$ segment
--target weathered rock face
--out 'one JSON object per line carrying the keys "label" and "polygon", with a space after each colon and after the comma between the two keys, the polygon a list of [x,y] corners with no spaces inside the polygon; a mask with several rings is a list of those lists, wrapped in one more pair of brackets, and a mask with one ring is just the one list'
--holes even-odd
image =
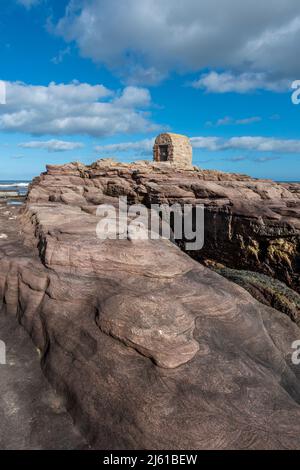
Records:
{"label": "weathered rock face", "polygon": [[222,267],[214,267],[213,269],[221,275],[245,288],[255,298],[261,302],[272,307],[288,316],[300,326],[300,294],[289,288],[283,283],[266,275],[244,270],[238,270]]}
{"label": "weathered rock face", "polygon": [[205,204],[205,243],[203,249],[189,254],[200,261],[211,259],[220,262],[232,268],[245,268],[278,278],[300,293],[300,184],[278,184],[268,180],[256,180],[246,176],[209,171],[179,169],[167,164],[154,164],[143,162],[136,164],[120,164],[102,160],[88,167],[78,164],[72,164],[62,167],[49,166],[46,174],[41,176],[37,186],[33,186],[29,197],[29,201],[55,201],[79,206],[84,210],[91,211],[91,205],[106,202],[112,202],[110,198],[122,195],[127,196],[129,202],[140,202],[146,205],[164,203],[171,204],[176,203]]}
{"label": "weathered rock face", "polygon": [[[216,215],[221,206],[225,212],[237,208],[229,199],[229,192],[235,195],[251,194],[255,199],[260,197],[253,187],[261,184],[260,194],[274,191],[270,182],[256,182],[246,177],[228,176],[225,185],[225,175],[198,171],[175,171],[165,165],[139,164],[130,166],[99,162],[90,167],[74,164],[58,167],[51,167],[32,184],[26,205],[18,220],[11,220],[9,214],[2,216],[2,229],[9,237],[0,241],[0,298],[7,313],[16,315],[42,353],[43,370],[56,389],[67,398],[70,413],[95,447],[108,449],[253,448],[298,448],[300,443],[300,368],[291,362],[292,342],[300,338],[300,330],[288,317],[258,302],[245,290],[196,262],[167,240],[99,240],[95,234],[99,218],[95,214],[96,204],[107,202],[114,203],[118,195],[127,195],[130,202],[161,202],[206,200]],[[297,198],[285,188],[275,185],[276,198],[281,193],[282,205]],[[289,271],[291,279],[296,275],[292,262]],[[293,237],[297,237],[296,216],[293,228]],[[249,195],[249,212],[255,209]],[[219,195],[210,199],[212,192]]]}
{"label": "weathered rock face", "polygon": [[88,449],[87,444],[73,424],[70,416],[65,409],[63,397],[58,396],[43,375],[40,367],[38,353],[23,328],[17,323],[16,319],[9,315],[0,314],[0,339],[6,343],[7,365],[0,365],[0,450],[49,450]]}

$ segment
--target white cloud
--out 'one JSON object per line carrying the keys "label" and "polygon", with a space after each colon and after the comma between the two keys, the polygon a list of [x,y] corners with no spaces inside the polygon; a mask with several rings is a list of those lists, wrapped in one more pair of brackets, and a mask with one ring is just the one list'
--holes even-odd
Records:
{"label": "white cloud", "polygon": [[244,136],[240,137],[233,137],[228,139],[224,139],[219,137],[194,137],[190,139],[194,148],[201,148],[213,151],[228,150],[244,150],[264,152],[287,153],[291,153],[300,154],[300,140],[286,139],[278,139],[270,137],[252,136]]}
{"label": "white cloud", "polygon": [[144,67],[138,64],[130,65],[129,69],[124,68],[124,73],[120,69],[120,75],[130,84],[134,85],[138,85],[142,83],[149,85],[154,85],[162,81],[167,75],[167,71],[161,71],[154,67]]}
{"label": "white cloud", "polygon": [[130,86],[116,94],[102,85],[92,85],[85,83],[73,82],[69,84],[61,84],[51,83],[47,86],[37,86],[16,82],[6,82],[6,105],[0,107],[0,130],[5,131],[29,133],[33,135],[43,135],[47,134],[62,135],[84,134],[97,137],[126,133],[144,132],[158,129],[149,119],[149,114],[147,109],[151,103],[150,93],[147,89]]}
{"label": "white cloud", "polygon": [[279,92],[287,90],[290,88],[290,81],[285,79],[271,81],[265,73],[244,73],[236,75],[230,72],[219,73],[212,71],[201,76],[199,80],[193,82],[193,87],[203,89],[207,92],[212,93],[224,93],[233,92],[243,94],[256,91],[257,90],[262,89],[275,92]]}
{"label": "white cloud", "polygon": [[148,89],[142,88],[138,88],[133,86],[129,86],[125,88],[121,96],[115,100],[116,104],[122,107],[142,106],[149,106],[151,102],[151,97]]}
{"label": "white cloud", "polygon": [[220,138],[216,137],[204,137],[200,136],[202,137],[195,137],[191,138],[191,141],[193,148],[205,149],[209,150],[214,151],[220,150]]}
{"label": "white cloud", "polygon": [[236,120],[235,123],[241,125],[251,124],[254,123],[259,122],[263,119],[262,118],[258,116],[254,116],[252,117],[244,118]]}
{"label": "white cloud", "polygon": [[113,154],[117,153],[128,152],[132,152],[135,154],[141,153],[139,154],[143,155],[152,153],[155,138],[152,139],[145,139],[140,141],[134,142],[128,142],[113,144],[111,144],[100,146],[99,145],[95,147],[95,151],[101,153]]}
{"label": "white cloud", "polygon": [[300,76],[300,64],[296,57],[296,45],[300,40],[300,21],[299,0],[272,0],[265,2],[258,0],[186,0],[178,3],[173,0],[104,0],[72,0],[69,4],[65,14],[53,28],[55,32],[69,42],[76,41],[82,55],[118,71],[132,83],[140,81],[151,83],[158,81],[171,71],[194,72],[206,69],[215,70],[227,70],[226,74],[207,75],[199,78],[198,86],[211,90],[236,91],[243,93],[259,88],[277,91],[284,89],[286,79],[292,80]]}
{"label": "white cloud", "polygon": [[216,123],[209,121],[206,122],[206,125],[210,127],[216,126],[216,127],[228,125],[244,125],[251,124],[262,121],[262,118],[258,116],[254,116],[245,118],[235,119],[229,116],[225,116],[224,118],[221,118],[216,121]]}
{"label": "white cloud", "polygon": [[37,149],[45,149],[49,151],[58,152],[73,150],[83,148],[84,146],[85,145],[79,142],[74,142],[58,140],[51,139],[53,140],[43,141],[31,141],[23,143],[21,143],[17,146],[24,148]]}
{"label": "white cloud", "polygon": [[279,157],[278,157],[272,156],[274,157],[259,157],[253,160],[256,162],[259,163],[265,163],[271,161],[273,161],[279,159]]}

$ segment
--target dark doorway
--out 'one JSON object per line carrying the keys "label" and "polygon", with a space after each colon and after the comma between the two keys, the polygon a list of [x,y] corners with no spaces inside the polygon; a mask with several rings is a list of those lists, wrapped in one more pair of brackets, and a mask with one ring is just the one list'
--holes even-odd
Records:
{"label": "dark doorway", "polygon": [[161,145],[159,146],[160,152],[160,161],[168,161],[168,145]]}

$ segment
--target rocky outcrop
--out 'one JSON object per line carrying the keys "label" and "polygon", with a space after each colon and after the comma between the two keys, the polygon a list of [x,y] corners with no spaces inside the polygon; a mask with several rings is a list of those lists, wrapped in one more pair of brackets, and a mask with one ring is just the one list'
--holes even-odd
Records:
{"label": "rocky outcrop", "polygon": [[205,208],[205,245],[200,251],[188,253],[200,262],[210,259],[220,262],[231,268],[242,268],[260,272],[279,279],[300,293],[300,202],[300,184],[279,184],[269,180],[257,180],[244,175],[229,174],[195,168],[183,170],[166,163],[157,164],[142,162],[135,164],[122,164],[106,160],[101,160],[88,167],[77,163],[62,167],[49,166],[47,173],[38,178],[38,185],[32,186],[29,201],[56,201],[79,206],[84,210],[91,211],[91,205],[111,201],[110,198],[122,195],[127,196],[129,203],[140,202],[147,205],[164,203],[171,204],[203,204]]}
{"label": "rocky outcrop", "polygon": [[[32,183],[26,204],[18,220],[3,210],[0,223],[7,237],[0,240],[0,299],[7,314],[16,315],[41,352],[43,370],[57,391],[66,398],[68,409],[84,434],[96,448],[115,449],[294,448],[300,445],[300,369],[291,360],[293,341],[300,339],[300,330],[287,316],[258,302],[244,289],[198,263],[166,239],[150,240],[100,240],[95,233],[100,217],[96,215],[96,206],[105,202],[116,203],[116,196],[126,195],[129,202],[176,201],[206,201],[218,220],[218,213],[234,211],[238,218],[238,196],[249,199],[248,214],[256,234],[258,225],[269,227],[271,209],[262,203],[261,218],[254,217],[255,201],[270,201],[274,191],[283,206],[297,198],[287,189],[269,182],[257,182],[249,178],[195,170],[176,170],[167,165],[139,164],[129,165],[99,162],[89,167],[78,164],[50,168]],[[297,223],[281,213],[277,219],[276,237],[285,235],[290,243],[297,234]],[[287,271],[293,283],[295,257],[290,252]],[[231,221],[231,239],[237,238],[236,227]],[[215,240],[226,239],[226,226],[222,235],[215,235]]]}
{"label": "rocky outcrop", "polygon": [[40,367],[39,355],[27,334],[12,316],[0,314],[0,339],[6,343],[6,365],[0,364],[0,447],[2,452],[8,450],[75,450],[88,450],[87,444],[73,424],[70,416],[64,408],[64,398],[57,395],[44,376]]}
{"label": "rocky outcrop", "polygon": [[272,307],[279,311],[288,315],[292,321],[296,322],[299,327],[300,324],[300,295],[293,290],[287,287],[284,283],[263,274],[253,272],[244,270],[235,270],[224,267],[213,267],[214,270],[223,276],[245,288],[252,296],[264,304]]}

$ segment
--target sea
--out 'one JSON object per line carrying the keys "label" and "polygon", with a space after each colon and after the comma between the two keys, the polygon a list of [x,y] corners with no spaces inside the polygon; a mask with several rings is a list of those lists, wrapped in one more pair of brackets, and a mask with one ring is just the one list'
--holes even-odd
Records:
{"label": "sea", "polygon": [[0,191],[11,191],[18,192],[20,197],[21,196],[26,196],[30,182],[31,181],[21,180],[0,180]]}

